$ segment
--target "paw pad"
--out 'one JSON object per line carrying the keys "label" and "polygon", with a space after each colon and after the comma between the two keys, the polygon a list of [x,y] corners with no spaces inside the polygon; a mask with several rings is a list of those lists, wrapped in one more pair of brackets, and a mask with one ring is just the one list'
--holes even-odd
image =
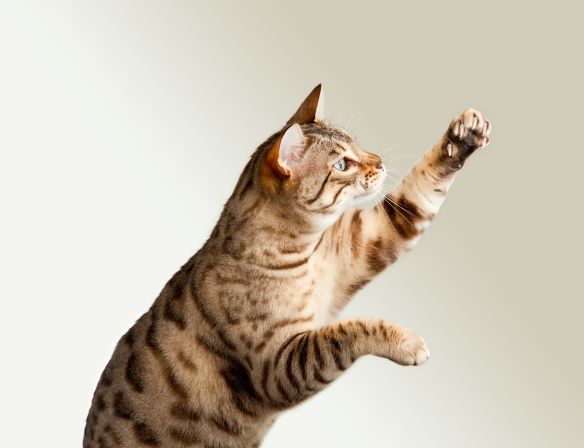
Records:
{"label": "paw pad", "polygon": [[444,151],[446,156],[456,162],[457,167],[461,167],[467,157],[471,155],[475,150],[486,146],[489,142],[489,134],[491,130],[491,125],[489,121],[485,119],[481,113],[473,109],[467,109],[463,114],[454,118],[449,127],[444,144]]}

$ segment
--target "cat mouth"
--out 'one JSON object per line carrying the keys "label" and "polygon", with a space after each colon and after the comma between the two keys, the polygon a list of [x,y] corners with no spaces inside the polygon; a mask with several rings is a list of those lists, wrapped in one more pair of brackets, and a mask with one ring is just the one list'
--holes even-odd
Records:
{"label": "cat mouth", "polygon": [[379,179],[374,186],[373,186],[369,188],[364,188],[365,190],[364,192],[354,196],[355,199],[369,197],[369,196],[373,196],[380,192],[382,190],[385,179],[387,175],[384,173]]}

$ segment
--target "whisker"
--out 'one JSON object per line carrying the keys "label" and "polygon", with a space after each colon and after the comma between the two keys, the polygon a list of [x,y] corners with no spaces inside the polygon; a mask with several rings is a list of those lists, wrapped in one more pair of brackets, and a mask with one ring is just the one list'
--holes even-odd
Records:
{"label": "whisker", "polygon": [[393,224],[386,211],[384,205],[383,207],[382,201],[385,200],[385,196],[383,195],[381,198],[380,202],[376,204],[377,213],[383,213],[394,230],[397,234],[397,230]]}
{"label": "whisker", "polygon": [[[408,214],[413,215],[413,213],[394,201],[395,200],[391,199],[390,195],[386,195],[385,198],[387,200],[392,204],[397,207],[398,207]],[[408,223],[413,225],[413,223],[408,220],[397,208],[396,210]]]}
{"label": "whisker", "polygon": [[397,169],[392,167],[386,167],[386,171],[387,171],[389,175],[389,173],[394,174],[396,174],[403,177],[404,175],[404,173]]}
{"label": "whisker", "polygon": [[413,154],[400,153],[396,153],[394,150],[403,144],[400,142],[391,146],[377,149],[377,153],[384,154],[388,156],[401,156],[399,157],[408,156],[413,156]]}
{"label": "whisker", "polygon": [[346,130],[350,133],[354,132],[353,131],[354,126],[356,126],[360,120],[360,113],[354,113],[348,120],[344,128]]}

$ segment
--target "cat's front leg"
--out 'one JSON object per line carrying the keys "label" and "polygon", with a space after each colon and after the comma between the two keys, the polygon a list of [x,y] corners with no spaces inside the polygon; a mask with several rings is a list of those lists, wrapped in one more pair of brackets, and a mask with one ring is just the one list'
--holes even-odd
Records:
{"label": "cat's front leg", "polygon": [[413,167],[392,192],[388,194],[378,206],[370,210],[351,209],[347,211],[340,221],[347,240],[351,242],[350,247],[342,261],[343,273],[338,277],[339,295],[333,304],[333,314],[339,311],[353,294],[389,265],[394,262],[404,253],[413,248],[440,208],[457,173],[471,154],[489,142],[490,123],[477,110],[467,109],[463,114],[453,119],[445,134],[433,148]]}
{"label": "cat's front leg", "polygon": [[412,331],[400,325],[377,319],[353,319],[293,335],[278,348],[274,357],[265,362],[261,382],[262,393],[270,405],[282,409],[290,407],[315,394],[335,379],[359,357],[369,354],[387,358],[401,365],[420,365],[429,358],[429,351],[423,339]]}
{"label": "cat's front leg", "polygon": [[478,149],[488,145],[491,125],[479,112],[473,109],[467,109],[463,114],[454,118],[444,136],[414,167],[393,192],[387,195],[383,203],[383,207],[390,221],[390,233],[393,237],[395,245],[400,248],[410,249],[439,210],[451,185],[456,173],[461,169],[468,157]]}

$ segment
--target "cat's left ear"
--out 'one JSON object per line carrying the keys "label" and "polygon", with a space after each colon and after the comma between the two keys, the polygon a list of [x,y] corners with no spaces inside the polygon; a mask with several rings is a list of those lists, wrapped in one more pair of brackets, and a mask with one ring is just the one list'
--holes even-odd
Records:
{"label": "cat's left ear", "polygon": [[301,125],[320,121],[323,119],[324,105],[324,94],[322,84],[319,84],[313,89],[300,106],[294,115],[288,120],[287,125],[296,123]]}
{"label": "cat's left ear", "polygon": [[267,160],[272,170],[280,177],[293,177],[298,169],[302,152],[305,146],[306,140],[300,125],[296,123],[288,127],[281,137],[276,142],[267,155]]}

